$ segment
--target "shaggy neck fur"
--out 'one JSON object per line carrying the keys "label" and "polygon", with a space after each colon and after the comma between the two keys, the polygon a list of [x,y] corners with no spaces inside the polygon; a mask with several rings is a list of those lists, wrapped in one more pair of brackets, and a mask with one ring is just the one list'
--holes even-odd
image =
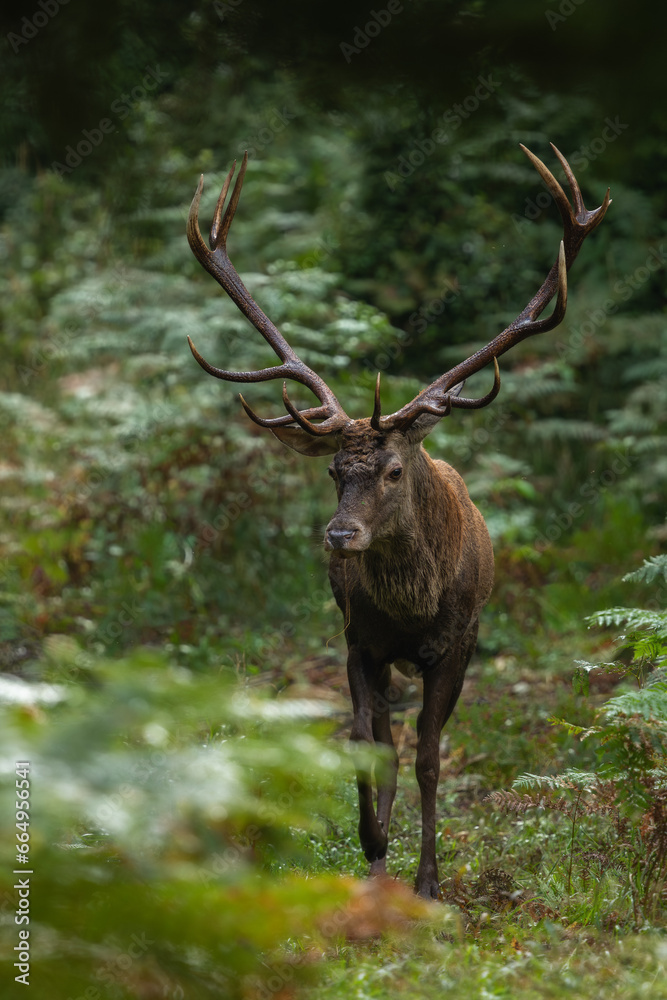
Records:
{"label": "shaggy neck fur", "polygon": [[412,468],[411,504],[401,511],[401,517],[394,534],[359,555],[358,564],[360,581],[377,607],[395,619],[409,621],[435,618],[445,592],[454,578],[460,557],[462,533],[460,506],[456,501],[451,487],[440,474],[423,448]]}

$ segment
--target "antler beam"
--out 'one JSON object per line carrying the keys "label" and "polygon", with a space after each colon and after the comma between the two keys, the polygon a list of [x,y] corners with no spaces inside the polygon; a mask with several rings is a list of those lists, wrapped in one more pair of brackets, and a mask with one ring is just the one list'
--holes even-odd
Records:
{"label": "antler beam", "polygon": [[[565,157],[551,144],[567,178],[572,194],[573,208],[562,187],[542,161],[523,145],[521,147],[546,184],[556,203],[563,223],[563,237],[556,260],[539,290],[511,324],[484,347],[437,379],[399,410],[387,416],[381,416],[379,375],[377,380],[371,425],[374,429],[407,431],[422,413],[445,418],[453,408],[478,408],[488,405],[501,389],[497,358],[526,338],[552,329],[563,320],[567,303],[567,275],[585,239],[601,222],[611,201],[608,190],[601,206],[592,211],[586,210],[578,183]],[[202,368],[212,376],[228,381],[250,383],[283,378],[298,382],[311,390],[321,405],[300,410],[290,401],[284,381],[282,397],[287,413],[279,417],[263,418],[256,415],[241,395],[241,402],[246,412],[255,423],[270,428],[296,424],[312,435],[319,436],[340,430],[351,421],[326,383],[299,358],[278,330],[252,298],[229,259],[226,241],[239,201],[248,160],[246,151],[228,205],[224,207],[236,166],[236,160],[226,177],[215,209],[208,247],[201,234],[198,219],[203,183],[201,176],[189,213],[187,233],[191,249],[204,268],[213,276],[277,354],[282,363],[261,370],[238,372],[214,367],[201,356],[188,336],[188,341],[193,355]],[[494,387],[484,396],[477,399],[462,397],[460,393],[466,379],[492,361],[494,365]],[[553,313],[546,319],[539,318],[555,294],[557,298]]]}
{"label": "antler beam", "polygon": [[[214,367],[199,354],[189,336],[188,342],[194,358],[208,374],[227,381],[251,383],[283,378],[298,382],[310,389],[318,398],[321,405],[298,411],[287,397],[286,382],[283,387],[283,401],[288,413],[280,417],[262,419],[251,409],[241,395],[241,402],[246,412],[254,422],[264,427],[282,426],[296,422],[312,435],[322,435],[341,429],[350,419],[326,383],[299,358],[278,330],[253,299],[231,262],[227,252],[226,241],[239,201],[248,160],[246,151],[230,200],[223,214],[224,203],[236,168],[236,160],[226,177],[216,207],[210,231],[210,248],[205,242],[200,232],[198,219],[200,202],[203,189],[203,174],[200,179],[189,213],[187,235],[191,249],[202,266],[216,279],[239,309],[262,335],[281,360],[282,364],[255,371],[236,372]],[[314,425],[313,420],[322,421]]]}
{"label": "antler beam", "polygon": [[[500,385],[497,358],[526,338],[552,329],[563,320],[567,302],[567,274],[577,256],[585,238],[600,224],[611,201],[608,189],[602,205],[593,211],[588,211],[585,207],[578,183],[566,159],[552,142],[552,147],[563,168],[572,192],[574,211],[562,187],[543,162],[522,144],[521,147],[545,182],[555,201],[561,216],[564,232],[557,259],[539,290],[513,322],[484,347],[433,382],[414,399],[399,410],[377,421],[378,428],[407,430],[421,414],[428,413],[445,416],[453,406],[475,408],[487,405],[497,394]],[[470,400],[453,395],[458,384],[487,365],[493,359],[495,368],[494,388],[485,396],[478,400]],[[557,301],[553,314],[544,320],[538,318],[557,292]]]}

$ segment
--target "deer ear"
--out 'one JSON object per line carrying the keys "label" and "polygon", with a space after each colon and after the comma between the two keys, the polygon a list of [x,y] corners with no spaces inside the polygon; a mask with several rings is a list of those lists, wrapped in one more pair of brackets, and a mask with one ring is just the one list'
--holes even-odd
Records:
{"label": "deer ear", "polygon": [[327,434],[320,436],[314,436],[299,427],[281,426],[269,429],[284,445],[299,453],[311,457],[318,457],[336,453],[340,447],[338,436],[334,433]]}
{"label": "deer ear", "polygon": [[410,441],[415,443],[423,441],[426,437],[440,421],[442,417],[431,414],[425,413],[419,416],[405,433],[405,437]]}

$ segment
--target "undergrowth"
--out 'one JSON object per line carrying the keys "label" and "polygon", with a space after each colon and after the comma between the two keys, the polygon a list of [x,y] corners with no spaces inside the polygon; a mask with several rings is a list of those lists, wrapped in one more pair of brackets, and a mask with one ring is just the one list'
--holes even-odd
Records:
{"label": "undergrowth", "polygon": [[[511,790],[491,792],[490,799],[496,807],[516,816],[534,809],[562,817],[570,826],[569,850],[558,860],[543,883],[543,891],[567,913],[574,913],[578,923],[597,923],[602,926],[628,924],[637,929],[664,921],[667,898],[667,670],[667,611],[623,607],[604,610],[588,618],[591,625],[625,626],[626,631],[617,638],[618,660],[598,665],[578,660],[574,682],[581,693],[588,693],[591,675],[611,674],[618,683],[631,679],[636,689],[625,687],[597,709],[593,725],[580,726],[555,717],[550,722],[594,746],[594,767],[586,771],[571,767],[552,775],[523,774],[516,779]],[[627,582],[667,582],[667,556],[659,556],[645,562],[641,568],[625,577]],[[590,899],[590,885],[596,888]]]}

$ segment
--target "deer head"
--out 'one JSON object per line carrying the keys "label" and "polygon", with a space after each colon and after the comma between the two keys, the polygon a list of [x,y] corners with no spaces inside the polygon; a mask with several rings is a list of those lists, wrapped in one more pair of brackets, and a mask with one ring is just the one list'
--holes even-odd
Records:
{"label": "deer head", "polygon": [[[413,483],[415,463],[418,467],[423,455],[420,443],[440,419],[449,415],[453,408],[481,408],[491,403],[500,390],[499,357],[526,338],[552,329],[562,321],[567,303],[567,275],[586,237],[600,224],[610,202],[608,190],[602,206],[590,212],[585,208],[579,186],[564,156],[552,145],[571,187],[574,210],[559,183],[536,155],[521,147],[545,182],[559,210],[564,230],[558,256],[537,293],[509,326],[477,352],[441,376],[395,413],[382,416],[378,373],[371,419],[351,420],[325,382],[301,360],[249,294],[227,254],[227,236],[237,208],[248,161],[246,152],[228,204],[224,206],[237,163],[230,169],[219,196],[210,231],[210,246],[206,245],[199,228],[198,218],[203,182],[201,178],[190,209],[187,232],[191,249],[204,268],[214,277],[278,355],[281,364],[258,371],[236,372],[214,367],[200,355],[189,337],[189,346],[199,365],[212,376],[223,380],[248,383],[283,378],[282,398],[287,414],[266,419],[255,414],[241,394],[240,400],[248,416],[257,424],[267,428],[287,446],[307,456],[336,455],[329,469],[338,491],[339,507],[325,533],[325,548],[353,553],[367,549],[400,524]],[[491,362],[494,366],[494,382],[490,391],[480,399],[461,396],[465,380]],[[287,379],[310,388],[320,405],[298,410],[287,393]],[[556,294],[556,306],[548,319],[539,317]]]}

